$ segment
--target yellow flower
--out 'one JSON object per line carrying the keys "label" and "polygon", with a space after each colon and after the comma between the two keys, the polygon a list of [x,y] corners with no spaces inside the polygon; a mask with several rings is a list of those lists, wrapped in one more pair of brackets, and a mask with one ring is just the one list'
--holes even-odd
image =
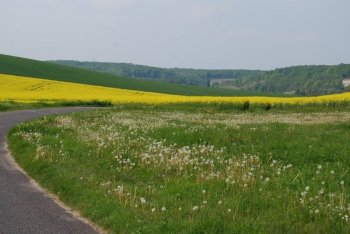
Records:
{"label": "yellow flower", "polygon": [[252,108],[260,108],[267,109],[276,107],[305,106],[333,106],[337,105],[350,106],[350,93],[339,94],[315,97],[297,97],[291,98],[259,97],[221,97],[199,96],[184,96],[138,91],[80,84],[42,79],[16,76],[0,74],[0,101],[33,102],[48,102],[71,101],[90,101],[94,100],[101,101],[109,101],[115,104],[123,104],[134,103],[155,105],[160,104],[178,104],[197,105],[201,106],[210,105],[231,108],[245,109]]}

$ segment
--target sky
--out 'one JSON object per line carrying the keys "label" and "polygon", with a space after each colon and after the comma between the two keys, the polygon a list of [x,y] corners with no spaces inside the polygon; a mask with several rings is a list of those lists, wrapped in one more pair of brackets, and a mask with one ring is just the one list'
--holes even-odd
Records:
{"label": "sky", "polygon": [[66,60],[129,63],[166,68],[225,69],[248,69],[271,70],[278,68],[300,65],[334,65],[342,63],[350,63],[350,0],[197,0],[0,0],[0,54],[4,54],[40,60]]}

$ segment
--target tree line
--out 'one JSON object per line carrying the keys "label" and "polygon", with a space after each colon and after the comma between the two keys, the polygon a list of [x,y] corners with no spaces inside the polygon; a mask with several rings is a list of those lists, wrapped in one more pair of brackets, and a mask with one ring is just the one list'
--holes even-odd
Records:
{"label": "tree line", "polygon": [[241,69],[233,70],[226,69],[218,70],[196,69],[172,68],[161,68],[125,63],[85,62],[66,60],[56,60],[48,62],[70,66],[132,78],[147,79],[176,83],[203,86],[208,86],[224,88],[231,88],[264,92],[280,93],[293,92],[298,95],[317,95],[343,92],[344,88],[342,81],[345,78],[350,78],[350,64],[342,64],[329,66],[325,65],[294,66],[267,71],[257,70],[245,70]]}

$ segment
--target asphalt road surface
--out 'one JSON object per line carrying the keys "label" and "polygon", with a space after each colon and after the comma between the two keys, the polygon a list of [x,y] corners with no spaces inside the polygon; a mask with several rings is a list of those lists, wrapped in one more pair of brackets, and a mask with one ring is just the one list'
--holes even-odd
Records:
{"label": "asphalt road surface", "polygon": [[6,144],[6,135],[8,130],[14,125],[20,122],[50,114],[60,114],[88,110],[95,108],[81,108],[77,107],[75,108],[61,108],[33,110],[25,110],[9,112],[4,112],[0,113],[0,233],[18,234],[25,233],[41,233],[50,234],[67,233],[78,234],[99,233],[100,231],[90,225],[83,219],[67,208],[61,205],[51,196],[44,192],[30,179],[26,176],[16,164],[7,149]]}

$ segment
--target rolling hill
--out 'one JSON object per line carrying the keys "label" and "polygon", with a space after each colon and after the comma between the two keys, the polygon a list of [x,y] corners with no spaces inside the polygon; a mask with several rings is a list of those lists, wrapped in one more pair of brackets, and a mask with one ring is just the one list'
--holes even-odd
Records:
{"label": "rolling hill", "polygon": [[[190,96],[260,96],[263,94],[259,92],[238,91],[225,89],[211,88],[198,86],[179,84],[138,79],[134,79],[98,72],[46,62],[23,58],[6,55],[0,55],[0,74],[5,74],[39,78],[61,81],[85,84],[100,86],[117,88],[153,92],[169,94],[185,95]],[[266,96],[282,96],[284,95],[272,94],[263,95]]]}
{"label": "rolling hill", "polygon": [[170,68],[161,68],[139,65],[124,63],[88,62],[83,62],[67,60],[57,60],[49,62],[75,67],[126,77],[161,81],[186,84],[193,84],[203,86],[208,86],[208,80],[212,87],[226,88],[230,88],[238,90],[246,90],[275,93],[292,93],[296,92],[301,95],[317,95],[335,93],[339,93],[343,91],[342,79],[350,78],[350,64],[328,65],[315,65],[286,67],[268,71],[254,70],[230,70],[226,69],[218,70],[196,69]]}

